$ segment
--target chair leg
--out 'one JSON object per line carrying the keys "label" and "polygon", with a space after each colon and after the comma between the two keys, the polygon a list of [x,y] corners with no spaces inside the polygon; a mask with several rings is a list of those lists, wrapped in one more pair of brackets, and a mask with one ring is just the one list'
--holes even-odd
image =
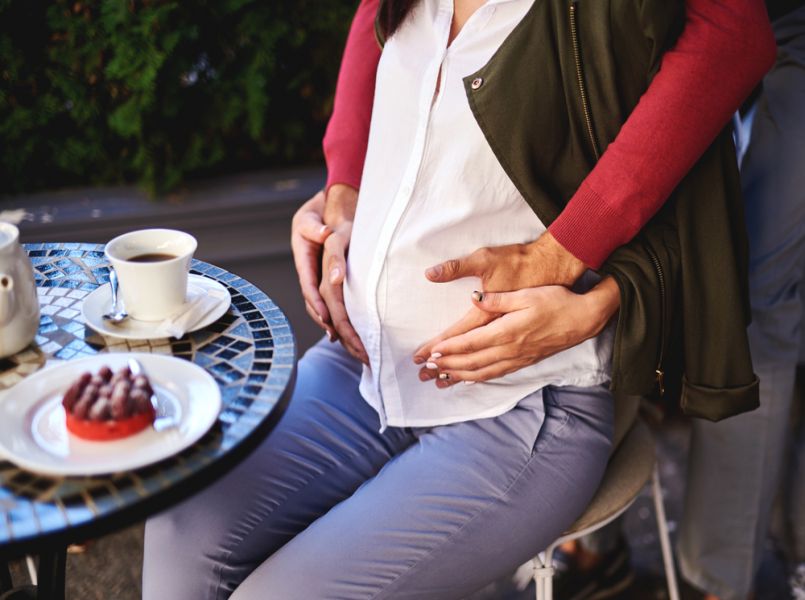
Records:
{"label": "chair leg", "polygon": [[666,577],[670,600],[679,600],[679,593],[672,550],[670,541],[660,483],[658,466],[655,464],[652,480],[652,489],[657,523]]}
{"label": "chair leg", "polygon": [[552,565],[552,557],[555,546],[552,545],[543,553],[533,559],[534,571],[535,591],[537,600],[553,600],[552,585],[552,578],[554,573],[554,569]]}

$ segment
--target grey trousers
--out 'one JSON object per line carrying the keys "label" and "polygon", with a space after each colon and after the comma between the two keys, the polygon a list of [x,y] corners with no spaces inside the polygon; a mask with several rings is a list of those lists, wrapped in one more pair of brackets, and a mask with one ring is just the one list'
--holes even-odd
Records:
{"label": "grey trousers", "polygon": [[607,388],[544,388],[499,417],[423,429],[389,428],[380,435],[377,414],[358,396],[359,365],[338,346],[320,342],[300,360],[297,387],[287,413],[266,441],[236,469],[196,496],[146,523],[143,587],[145,600],[266,599],[288,600],[410,598],[445,600],[464,597],[506,574],[543,549],[579,516],[598,487],[610,453],[614,406]]}
{"label": "grey trousers", "polygon": [[[750,288],[753,322],[748,331],[755,370],[760,379],[760,409],[716,424],[698,420],[693,423],[687,491],[678,547],[680,567],[685,578],[696,586],[725,600],[743,600],[748,597],[759,563],[788,448],[788,436],[803,314],[801,294],[805,279],[805,7],[773,23],[779,48],[776,65],[764,80],[751,127],[751,136],[740,168],[750,242]],[[787,481],[794,526],[800,561],[805,560],[805,440],[799,440],[795,465],[799,465],[799,480]]]}

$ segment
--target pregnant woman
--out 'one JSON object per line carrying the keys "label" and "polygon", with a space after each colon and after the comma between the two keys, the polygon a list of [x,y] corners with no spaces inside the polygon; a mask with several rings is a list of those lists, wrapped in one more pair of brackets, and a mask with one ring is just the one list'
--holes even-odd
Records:
{"label": "pregnant woman", "polygon": [[[685,349],[683,403],[689,413],[715,419],[754,407],[757,390],[746,348],[742,278],[742,228],[734,160],[728,135],[720,138],[636,242],[616,252],[600,276],[588,271],[572,291],[560,286],[526,288],[533,244],[579,185],[636,104],[684,17],[677,3],[604,1],[578,5],[556,0],[423,0],[385,3],[378,19],[385,44],[379,65],[368,149],[356,215],[344,214],[342,236],[350,241],[344,305],[365,351],[363,364],[338,345],[320,342],[299,362],[298,383],[287,413],[272,435],[237,469],[191,500],[149,521],[146,531],[144,598],[198,599],[461,598],[503,575],[544,548],[577,518],[595,492],[609,456],[613,425],[613,392],[648,393],[679,353],[671,351],[672,332],[682,330]],[[494,247],[510,260],[497,277],[515,272],[515,293],[486,293],[475,279],[437,284],[426,279],[424,270],[449,258],[469,254],[480,247]],[[442,333],[472,308],[489,316],[489,325],[447,340]],[[503,375],[489,378],[482,368],[492,356]],[[584,72],[585,56],[595,68]],[[684,315],[684,327],[673,326]]]}

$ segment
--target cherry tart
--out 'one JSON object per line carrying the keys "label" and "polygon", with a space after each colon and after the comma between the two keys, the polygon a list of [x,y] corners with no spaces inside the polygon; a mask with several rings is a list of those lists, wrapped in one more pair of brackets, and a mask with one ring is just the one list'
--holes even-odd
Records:
{"label": "cherry tart", "polygon": [[66,424],[68,431],[80,438],[95,441],[103,441],[120,439],[137,433],[148,427],[154,422],[156,414],[151,401],[153,390],[146,376],[141,374],[134,376],[128,367],[124,367],[114,372],[105,365],[95,374],[87,372],[82,374],[70,387],[64,395],[62,401],[66,416]]}

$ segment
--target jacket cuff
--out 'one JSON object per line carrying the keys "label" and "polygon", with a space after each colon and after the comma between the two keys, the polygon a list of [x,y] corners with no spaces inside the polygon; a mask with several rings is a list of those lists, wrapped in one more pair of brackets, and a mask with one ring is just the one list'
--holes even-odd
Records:
{"label": "jacket cuff", "polygon": [[742,413],[751,411],[759,407],[759,380],[756,375],[753,381],[745,385],[727,388],[717,388],[690,383],[685,376],[682,382],[681,407],[684,413],[689,416],[702,418],[712,421],[718,421]]}
{"label": "jacket cuff", "polygon": [[548,228],[556,240],[567,250],[577,258],[593,269],[599,269],[612,252],[617,248],[630,240],[639,227],[635,228],[630,220],[623,214],[613,210],[609,203],[592,189],[587,183],[583,182],[562,212]]}

